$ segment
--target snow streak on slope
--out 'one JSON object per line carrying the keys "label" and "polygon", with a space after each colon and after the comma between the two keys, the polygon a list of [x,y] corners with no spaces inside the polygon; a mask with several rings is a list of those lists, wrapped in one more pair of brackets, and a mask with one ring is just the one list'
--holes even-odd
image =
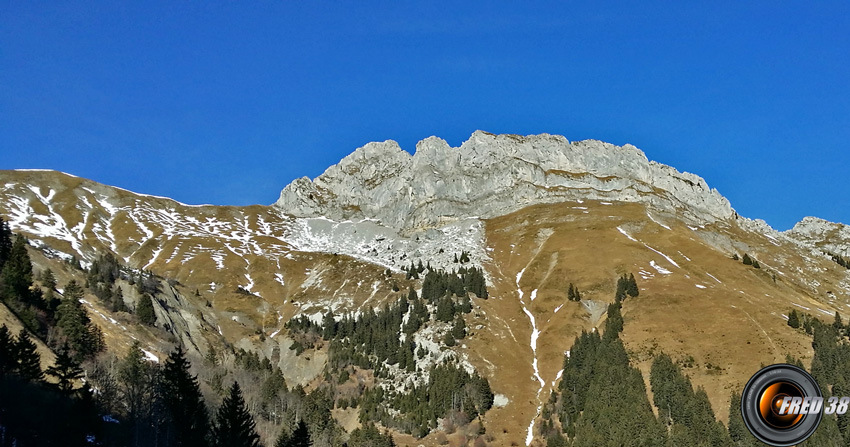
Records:
{"label": "snow streak on slope", "polygon": [[427,230],[405,237],[373,220],[349,221],[338,222],[325,218],[296,218],[286,231],[285,238],[295,250],[311,252],[340,253],[388,268],[394,271],[399,271],[413,263],[430,261],[434,268],[451,269],[454,264],[454,257],[464,251],[468,253],[472,263],[478,265],[489,259],[484,242],[484,231],[482,222],[474,217],[449,224],[439,228]]}
{"label": "snow streak on slope", "polygon": [[[530,345],[533,355],[532,365],[535,379],[541,384],[537,394],[539,400],[540,395],[545,385],[545,381],[540,374],[537,353],[537,341],[541,332],[537,327],[535,317],[528,309],[524,300],[524,293],[521,288],[520,281],[525,271],[525,267],[516,275],[516,285],[518,294],[523,311],[528,317],[531,323],[532,331],[530,341]],[[542,408],[542,402],[536,413],[532,419],[528,428],[526,441],[526,445],[530,445],[533,439],[533,430],[536,418]],[[533,289],[530,299],[533,301],[537,293],[537,289]]]}

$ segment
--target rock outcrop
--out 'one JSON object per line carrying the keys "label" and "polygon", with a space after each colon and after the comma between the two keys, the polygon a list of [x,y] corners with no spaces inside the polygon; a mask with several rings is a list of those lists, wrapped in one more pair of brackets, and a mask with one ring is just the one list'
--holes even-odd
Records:
{"label": "rock outcrop", "polygon": [[826,220],[814,217],[806,217],[791,229],[782,233],[786,236],[809,246],[823,250],[833,254],[837,254],[845,257],[850,256],[850,226],[844,224],[831,222]]}
{"label": "rock outcrop", "polygon": [[301,217],[326,217],[334,220],[357,219],[374,219],[401,232],[411,232],[440,225],[445,222],[472,216],[487,218],[504,215],[531,205],[582,199],[639,202],[650,204],[653,208],[679,214],[683,219],[700,223],[708,223],[730,218],[735,214],[727,199],[709,187],[702,178],[647,159],[643,152],[631,145],[619,146],[592,140],[571,143],[565,137],[545,134],[528,136],[498,135],[477,131],[458,148],[453,148],[440,138],[430,137],[418,143],[414,156],[403,151],[395,141],[370,143],[358,149],[315,179],[300,178],[285,187],[275,205],[287,213]]}

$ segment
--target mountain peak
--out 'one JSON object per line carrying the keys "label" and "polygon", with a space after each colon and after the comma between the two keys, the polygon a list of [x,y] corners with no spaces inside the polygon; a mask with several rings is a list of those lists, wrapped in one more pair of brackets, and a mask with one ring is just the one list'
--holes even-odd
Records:
{"label": "mountain peak", "polygon": [[396,142],[370,143],[358,149],[312,181],[300,178],[285,188],[275,205],[288,213],[301,217],[323,216],[338,220],[371,218],[402,231],[432,227],[443,222],[475,216],[488,218],[506,214],[533,204],[552,203],[581,199],[592,199],[647,203],[670,212],[680,211],[684,217],[701,223],[727,219],[734,214],[729,202],[715,190],[710,189],[702,178],[647,159],[644,153],[632,145],[619,146],[594,140],[570,142],[563,136],[544,134],[523,136],[506,134],[498,135],[478,130],[458,148],[453,148],[442,138],[430,137],[418,142],[413,156],[400,149]]}

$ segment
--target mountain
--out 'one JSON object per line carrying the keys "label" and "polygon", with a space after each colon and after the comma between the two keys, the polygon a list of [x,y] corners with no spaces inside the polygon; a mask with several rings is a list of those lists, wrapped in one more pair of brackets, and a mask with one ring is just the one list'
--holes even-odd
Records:
{"label": "mountain", "polygon": [[[437,323],[411,335],[424,354],[418,357],[419,375],[388,367],[373,378],[387,387],[426,380],[428,367],[450,358],[489,380],[497,404],[481,417],[492,445],[527,445],[539,441],[547,401],[561,377],[565,357],[580,332],[602,329],[620,277],[634,274],[640,295],[623,303],[624,330],[621,336],[632,364],[640,369],[648,388],[652,358],[663,352],[679,362],[695,385],[704,387],[718,419],[727,420],[730,396],[763,364],[780,362],[790,355],[810,364],[813,354],[810,336],[785,324],[792,308],[830,321],[837,311],[846,319],[850,299],[850,271],[832,258],[850,254],[850,227],[809,217],[785,233],[738,215],[727,200],[701,178],[649,160],[638,148],[593,141],[570,142],[558,135],[495,135],[479,131],[456,149],[435,136],[421,141],[412,156],[392,141],[366,144],[314,179],[300,178],[285,187],[274,205],[241,207],[182,204],[171,199],[134,193],[55,171],[0,171],[0,212],[14,231],[29,238],[35,268],[63,271],[62,260],[74,257],[87,266],[109,252],[130,272],[151,271],[161,278],[162,290],[155,301],[156,329],[148,329],[118,317],[95,298],[85,300],[111,349],[122,352],[137,338],[152,358],[167,354],[175,340],[203,357],[210,350],[245,349],[274,360],[291,386],[319,387],[329,364],[327,344],[299,353],[302,337],[284,324],[303,315],[319,325],[329,310],[339,323],[347,311],[359,315],[386,308],[411,288],[423,295],[423,279],[409,273],[420,261],[432,270],[483,269],[489,300],[472,296],[472,311],[463,317],[469,334],[452,347],[440,343],[450,325]],[[441,429],[419,441],[397,429],[399,446],[440,443]],[[124,300],[132,310],[141,296],[128,288]],[[579,303],[568,299],[570,284],[582,291]],[[739,262],[744,255],[758,261],[759,269]],[[58,283],[76,275],[67,270]]]}

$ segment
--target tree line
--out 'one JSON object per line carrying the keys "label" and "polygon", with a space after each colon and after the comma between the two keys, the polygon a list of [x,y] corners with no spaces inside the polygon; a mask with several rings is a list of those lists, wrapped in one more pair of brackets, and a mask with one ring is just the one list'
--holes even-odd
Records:
{"label": "tree line", "polygon": [[[541,412],[543,420],[538,429],[550,447],[567,446],[706,446],[717,447],[733,445],[743,446],[756,445],[746,443],[755,440],[744,428],[732,425],[728,429],[716,419],[704,389],[694,387],[679,365],[668,355],[662,353],[653,359],[650,372],[650,386],[653,397],[650,403],[642,375],[636,367],[632,366],[620,336],[625,324],[622,313],[624,298],[637,296],[639,291],[632,275],[619,278],[614,302],[608,305],[608,314],[603,331],[581,332],[564,358],[564,368],[562,378]],[[653,405],[657,409],[658,417],[653,412]]]}
{"label": "tree line", "polygon": [[368,308],[356,314],[334,315],[329,309],[319,323],[305,316],[293,318],[285,325],[296,343],[290,348],[300,352],[326,343],[328,347],[327,382],[345,384],[355,370],[368,371],[377,378],[394,379],[394,369],[418,376],[427,373],[428,380],[406,388],[391,390],[376,386],[337,401],[338,407],[358,406],[362,422],[376,422],[421,437],[437,427],[439,419],[449,417],[461,424],[468,423],[492,407],[493,397],[488,381],[475,372],[469,372],[452,357],[440,364],[428,366],[428,370],[422,370],[420,363],[431,354],[414,342],[414,334],[430,326],[439,325],[436,332],[444,334],[439,341],[446,347],[453,346],[468,333],[463,315],[473,311],[468,291],[464,286],[464,276],[480,274],[479,269],[461,269],[459,274],[429,270],[424,279],[421,297],[411,288],[393,303],[388,303],[378,310]]}

